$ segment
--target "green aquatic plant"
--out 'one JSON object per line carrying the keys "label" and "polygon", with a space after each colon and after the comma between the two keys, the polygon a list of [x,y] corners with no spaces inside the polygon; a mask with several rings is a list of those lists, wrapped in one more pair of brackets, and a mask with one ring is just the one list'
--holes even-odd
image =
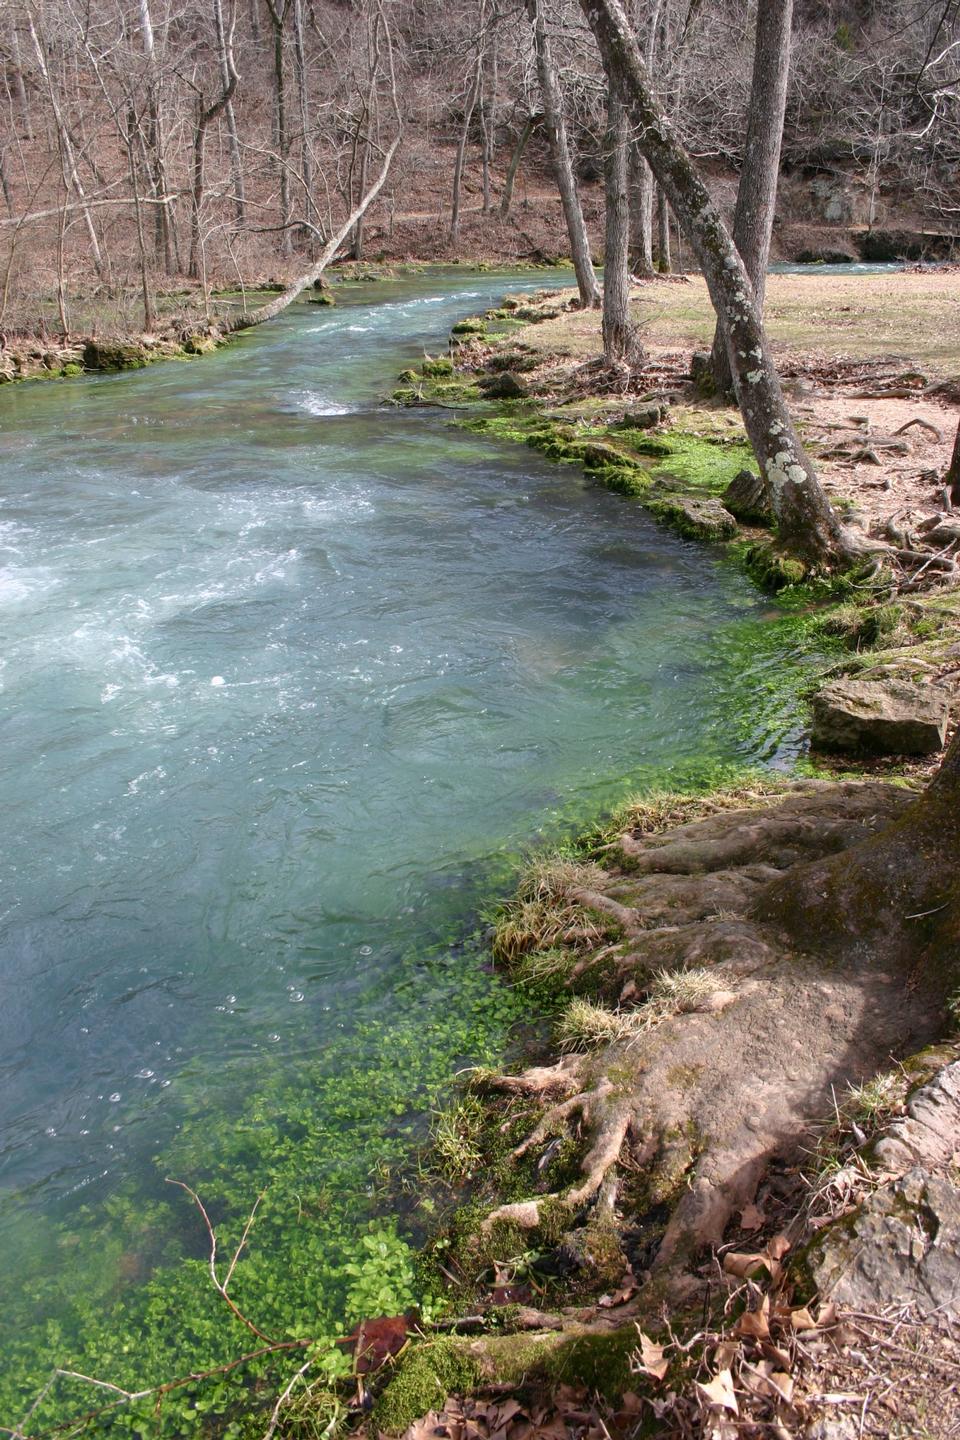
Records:
{"label": "green aquatic plant", "polygon": [[[197,1074],[178,1107],[177,1129],[145,1175],[127,1182],[100,1207],[88,1206],[67,1225],[53,1224],[8,1267],[0,1387],[0,1425],[17,1426],[59,1367],[136,1393],[205,1371],[218,1372],[140,1401],[120,1400],[82,1380],[61,1375],[43,1396],[31,1420],[32,1430],[51,1428],[106,1403],[112,1408],[93,1428],[162,1440],[217,1430],[239,1438],[237,1410],[271,1404],[310,1352],[310,1377],[330,1383],[350,1369],[349,1355],[336,1342],[364,1317],[435,1307],[430,1275],[418,1276],[413,1237],[382,1216],[399,1210],[404,1167],[412,1169],[423,1134],[423,1113],[439,1106],[464,1060],[495,1062],[503,1052],[507,1029],[523,1013],[521,998],[482,969],[475,949],[441,949],[404,960],[395,981],[393,1014],[361,1020],[292,1073],[267,1054],[241,1089],[220,1073],[219,1094],[235,1094],[232,1112],[210,1117],[205,1078]],[[211,1284],[208,1238],[202,1219],[189,1197],[163,1183],[166,1176],[185,1178],[200,1197],[216,1231],[221,1281],[230,1258],[241,1248],[229,1284],[230,1300],[263,1336],[293,1349],[273,1349],[250,1332]],[[356,1014],[376,1017],[379,1007],[374,990],[356,997]],[[242,1247],[253,1199],[264,1195]]]}

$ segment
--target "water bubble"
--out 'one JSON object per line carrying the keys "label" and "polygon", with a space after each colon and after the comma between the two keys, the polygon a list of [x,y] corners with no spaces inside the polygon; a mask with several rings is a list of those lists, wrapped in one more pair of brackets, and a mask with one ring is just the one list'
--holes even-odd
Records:
{"label": "water bubble", "polygon": [[113,1092],[109,1097],[109,1101],[112,1103],[118,1103],[121,1099],[121,1092]]}
{"label": "water bubble", "polygon": [[57,1133],[56,1129],[52,1127],[47,1127],[44,1132],[46,1136],[51,1138],[56,1137]]}
{"label": "water bubble", "polygon": [[365,944],[359,947],[359,954],[363,956],[370,956],[373,952],[373,947]]}
{"label": "water bubble", "polygon": [[236,1003],[237,999],[236,995],[228,994],[226,997],[226,1004],[232,1005]]}
{"label": "water bubble", "polygon": [[143,1068],[136,1072],[134,1078],[143,1079],[153,1079],[155,1072],[152,1070],[147,1068]]}
{"label": "water bubble", "polygon": [[279,1042],[281,1038],[280,1034],[274,1032],[269,1034],[267,1038],[270,1042],[275,1043]]}
{"label": "water bubble", "polygon": [[170,1079],[165,1079],[160,1082],[161,1088],[167,1088],[171,1083]]}
{"label": "water bubble", "polygon": [[299,991],[294,991],[289,995],[290,1003],[300,1003],[304,1001],[305,997],[304,993]]}
{"label": "water bubble", "polygon": [[211,687],[223,687],[226,683],[224,677],[219,675],[216,675],[211,678],[210,683]]}

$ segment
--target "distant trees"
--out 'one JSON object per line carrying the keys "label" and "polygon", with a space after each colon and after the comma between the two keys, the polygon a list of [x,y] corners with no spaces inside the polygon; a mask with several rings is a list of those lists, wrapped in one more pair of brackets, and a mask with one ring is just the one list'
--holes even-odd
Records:
{"label": "distant trees", "polygon": [[[389,236],[406,211],[418,215],[433,251],[462,244],[466,227],[514,225],[518,251],[525,245],[524,209],[557,184],[583,304],[599,301],[590,247],[600,239],[594,218],[607,156],[607,85],[576,0],[105,0],[79,7],[71,0],[20,0],[0,8],[0,316],[4,327],[37,325],[91,286],[132,316],[180,275],[262,278],[300,272],[367,192],[394,132],[383,80],[384,35],[389,27],[407,135],[379,197],[354,225],[344,245],[359,259],[377,229]],[[960,6],[928,0],[794,0],[793,63],[786,91],[783,155],[786,168],[832,176],[865,221],[905,205],[935,224],[954,225],[960,209],[954,180],[960,157]],[[628,10],[655,93],[685,146],[712,173],[742,171],[741,208],[770,215],[751,182],[754,129],[745,124],[751,87],[751,38],[759,16],[763,34],[786,14],[783,2],[631,0]],[[627,151],[634,263],[641,275],[669,262],[670,210],[631,134]],[[763,270],[747,258],[755,283]],[[773,173],[769,156],[756,171]]]}

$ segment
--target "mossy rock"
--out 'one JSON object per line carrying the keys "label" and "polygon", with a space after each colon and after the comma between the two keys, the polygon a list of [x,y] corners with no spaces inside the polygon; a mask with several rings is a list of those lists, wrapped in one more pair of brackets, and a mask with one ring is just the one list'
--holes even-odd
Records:
{"label": "mossy rock", "polygon": [[778,550],[775,546],[760,542],[747,547],[743,555],[744,566],[753,579],[764,589],[775,593],[791,586],[801,584],[808,575],[803,562]]}
{"label": "mossy rock", "polygon": [[447,357],[426,357],[421,366],[421,374],[426,377],[433,378],[454,375],[454,366],[452,361]]}
{"label": "mossy rock", "polygon": [[479,382],[480,387],[487,398],[494,399],[514,400],[527,398],[529,391],[527,385],[516,375],[510,371],[504,371],[494,375],[485,377]]}
{"label": "mossy rock", "polygon": [[628,451],[606,441],[589,440],[582,443],[581,457],[584,468],[589,471],[602,470],[611,467],[641,473],[646,477],[647,471],[635,456],[631,455]]}
{"label": "mossy rock", "polygon": [[309,302],[315,305],[331,307],[336,305],[336,300],[332,293],[328,290],[322,290],[308,298]]}
{"label": "mossy rock", "polygon": [[487,326],[485,319],[477,317],[463,319],[452,326],[451,332],[452,336],[461,337],[482,336],[486,334]]}
{"label": "mossy rock", "polygon": [[147,352],[143,346],[138,344],[91,340],[86,343],[83,353],[83,364],[85,369],[94,371],[115,372],[144,368],[148,362]]}
{"label": "mossy rock", "polygon": [[687,537],[716,543],[732,539],[738,532],[737,522],[715,497],[692,494],[673,494],[667,493],[649,497],[647,508],[679,533]]}
{"label": "mossy rock", "polygon": [[183,349],[187,355],[199,355],[212,352],[216,347],[216,341],[209,335],[198,333],[189,334],[183,342]]}
{"label": "mossy rock", "polygon": [[83,374],[83,367],[80,363],[71,362],[61,366],[60,375],[64,378],[70,378]]}
{"label": "mossy rock", "polygon": [[641,405],[627,411],[622,418],[612,423],[608,428],[612,431],[643,431],[653,428],[665,418],[667,413],[666,405],[655,403],[647,405]]}

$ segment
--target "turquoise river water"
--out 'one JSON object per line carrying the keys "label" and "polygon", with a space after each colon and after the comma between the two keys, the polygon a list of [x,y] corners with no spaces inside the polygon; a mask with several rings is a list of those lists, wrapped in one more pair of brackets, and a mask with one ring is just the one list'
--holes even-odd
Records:
{"label": "turquoise river water", "polygon": [[[258,1193],[266,1193],[231,1288],[268,1336],[333,1337],[362,1316],[417,1297],[406,1237],[431,1217],[415,1186],[399,1201],[393,1179],[425,1132],[426,1116],[459,1066],[503,1055],[522,1005],[463,940],[482,901],[506,886],[516,852],[608,807],[629,788],[740,762],[788,766],[799,748],[794,692],[803,668],[789,627],[734,569],[655,525],[640,508],[517,446],[500,445],[453,427],[446,411],[399,411],[381,403],[397,371],[429,347],[442,350],[450,323],[534,279],[448,274],[349,288],[334,311],[304,305],[216,356],[118,377],[9,388],[0,395],[0,576],[4,847],[0,861],[0,1241],[4,1278],[0,1423],[31,1435],[115,1397],[61,1376],[26,1422],[33,1398],[58,1364],[128,1388],[148,1386],[257,1347],[209,1286],[204,1224],[173,1176],[200,1190],[228,1251]],[[303,1362],[300,1350],[170,1394],[161,1406],[116,1406],[97,1425],[138,1434],[185,1434],[231,1408],[259,1364],[275,1379]]]}

